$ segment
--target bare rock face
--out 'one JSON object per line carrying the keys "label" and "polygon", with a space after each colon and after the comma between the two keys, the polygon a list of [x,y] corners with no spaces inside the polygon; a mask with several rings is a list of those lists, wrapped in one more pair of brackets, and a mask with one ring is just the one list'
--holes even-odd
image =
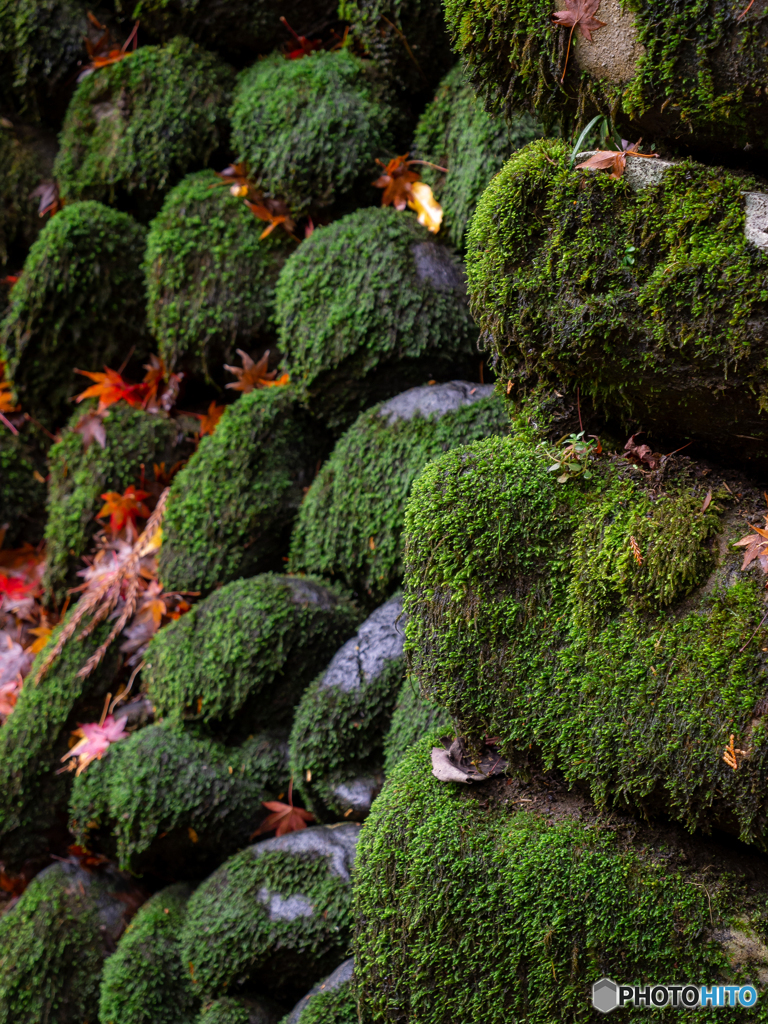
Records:
{"label": "bare rock face", "polygon": [[619,0],[601,0],[598,12],[599,20],[606,22],[604,27],[594,32],[591,42],[578,32],[574,33],[573,50],[575,61],[579,67],[594,77],[611,83],[622,84],[630,81],[635,75],[638,60],[645,54],[645,49],[639,41],[635,14]]}

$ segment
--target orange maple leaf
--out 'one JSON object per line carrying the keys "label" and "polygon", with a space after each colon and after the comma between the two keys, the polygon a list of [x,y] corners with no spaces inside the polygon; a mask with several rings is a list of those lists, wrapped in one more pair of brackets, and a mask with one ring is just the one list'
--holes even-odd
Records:
{"label": "orange maple leaf", "polygon": [[199,437],[207,435],[213,434],[224,412],[226,407],[217,405],[215,401],[211,401],[207,413],[203,414],[194,414],[200,421]]}
{"label": "orange maple leaf", "polygon": [[0,413],[5,413],[18,411],[19,407],[13,402],[12,393],[12,387],[10,383],[5,381],[0,381]]}
{"label": "orange maple leaf", "polygon": [[658,154],[644,154],[637,152],[641,139],[637,143],[629,144],[623,141],[621,151],[597,151],[591,157],[577,165],[575,169],[612,169],[610,177],[616,179],[621,178],[625,170],[627,154],[645,158],[656,158]]}
{"label": "orange maple leaf", "polygon": [[385,189],[382,195],[382,206],[394,205],[397,210],[402,211],[406,209],[410,195],[410,184],[420,180],[420,173],[410,169],[414,161],[409,161],[407,153],[393,158],[385,166],[379,158],[375,161],[384,169],[384,173],[373,183],[374,187]]}
{"label": "orange maple leaf", "polygon": [[600,0],[565,0],[567,10],[554,12],[552,16],[554,25],[570,28],[564,68],[560,84],[564,81],[574,29],[578,26],[580,32],[588,41],[592,41],[591,32],[605,26],[605,23],[597,19],[595,15],[600,5]]}
{"label": "orange maple leaf", "polygon": [[111,491],[103,493],[100,497],[105,503],[96,518],[110,517],[110,528],[113,536],[117,535],[124,527],[128,526],[128,533],[136,534],[136,521],[138,517],[145,519],[149,517],[150,513],[143,501],[150,496],[148,492],[136,489],[133,485],[129,485],[121,496],[120,492]]}
{"label": "orange maple leaf", "polygon": [[270,386],[282,386],[289,383],[289,374],[284,374],[276,381],[277,370],[267,371],[270,351],[268,349],[256,364],[247,353],[239,349],[237,351],[243,362],[242,368],[225,365],[225,369],[236,376],[238,380],[226,385],[227,388],[248,393],[254,389]]}
{"label": "orange maple leaf", "polygon": [[258,199],[252,200],[246,198],[244,201],[246,205],[257,218],[269,223],[260,236],[260,240],[269,236],[274,229],[281,225],[291,235],[296,224],[290,216],[287,205],[279,200],[265,201]]}
{"label": "orange maple leaf", "polygon": [[142,403],[146,406],[156,402],[159,390],[167,378],[167,370],[163,359],[160,356],[150,355],[150,362],[143,367],[147,372],[143,379],[143,383],[146,387],[146,393]]}
{"label": "orange maple leaf", "polygon": [[292,793],[293,781],[292,778],[289,785],[288,800],[287,804],[280,801],[262,801],[264,807],[273,812],[266,818],[262,824],[250,837],[252,839],[261,834],[274,830],[276,837],[306,828],[307,823],[315,821],[315,817],[309,811],[293,806]]}
{"label": "orange maple leaf", "polygon": [[97,69],[119,62],[128,55],[128,47],[132,45],[132,51],[136,50],[139,21],[135,22],[132,32],[121,48],[112,44],[110,30],[98,21],[89,10],[87,16],[92,25],[102,31],[101,37],[93,44],[86,36],[84,40],[90,62],[80,73],[77,79],[78,83]]}
{"label": "orange maple leaf", "polygon": [[88,398],[94,397],[99,399],[98,411],[102,412],[110,406],[121,400],[126,400],[130,406],[139,407],[144,404],[147,392],[147,384],[129,384],[118,372],[105,367],[105,373],[84,371],[75,368],[75,372],[94,380],[95,384],[89,387],[74,398],[78,403]]}

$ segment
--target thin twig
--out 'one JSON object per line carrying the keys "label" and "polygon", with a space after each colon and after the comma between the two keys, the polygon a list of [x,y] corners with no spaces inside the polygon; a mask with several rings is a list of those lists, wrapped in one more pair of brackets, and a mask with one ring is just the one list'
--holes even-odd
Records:
{"label": "thin twig", "polygon": [[583,434],[583,430],[584,432],[580,407],[580,390],[577,384],[577,407],[579,422],[580,429]]}
{"label": "thin twig", "polygon": [[101,715],[99,722],[99,727],[102,727],[108,712],[109,706],[112,696],[111,692],[108,692],[106,697]]}
{"label": "thin twig", "polygon": [[382,15],[382,19],[390,25],[400,38],[404,45],[411,59],[424,80],[427,82],[427,79],[418,61],[412,51],[407,39],[401,30],[392,22],[386,16]]}
{"label": "thin twig", "polygon": [[142,670],[145,665],[145,661],[143,659],[138,666],[134,670],[125,689],[115,697],[109,712],[112,713],[119,702],[120,703],[126,697],[131,690],[134,681],[138,673]]}
{"label": "thin twig", "polygon": [[564,82],[564,80],[566,73],[569,54],[571,43],[572,36],[575,28],[575,23],[571,28],[569,36],[567,49],[563,74],[561,78],[561,86]]}
{"label": "thin twig", "polygon": [[0,414],[0,421],[11,431],[14,436],[18,436],[19,433],[17,429],[5,416],[1,411]]}
{"label": "thin twig", "polygon": [[751,642],[754,638],[761,627],[768,619],[768,611],[742,648],[738,652],[739,654],[742,653]]}

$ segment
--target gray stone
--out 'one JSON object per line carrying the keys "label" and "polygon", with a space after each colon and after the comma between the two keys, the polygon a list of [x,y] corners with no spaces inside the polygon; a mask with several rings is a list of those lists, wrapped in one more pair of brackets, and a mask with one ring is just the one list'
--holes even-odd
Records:
{"label": "gray stone", "polygon": [[339,825],[315,826],[257,843],[250,848],[255,857],[259,857],[268,852],[283,852],[291,854],[323,856],[329,858],[329,872],[349,883],[355,856],[355,852],[361,826],[354,823],[344,823]]}
{"label": "gray stone", "polygon": [[746,192],[745,197],[745,236],[747,240],[763,251],[768,251],[768,194],[753,192]]}
{"label": "gray stone", "polygon": [[351,811],[360,817],[366,817],[374,800],[383,787],[384,777],[383,772],[375,775],[357,777],[336,786],[332,792],[342,812]]}
{"label": "gray stone", "polygon": [[412,388],[384,402],[379,408],[378,416],[387,417],[390,426],[399,420],[409,421],[417,414],[427,418],[432,417],[439,418],[446,414],[490,396],[494,390],[493,385],[485,385],[456,380],[442,384]]}
{"label": "gray stone", "polygon": [[376,610],[360,627],[357,634],[343,645],[330,662],[320,685],[324,689],[339,688],[343,693],[359,689],[377,678],[390,660],[402,657],[403,653],[405,622],[402,612],[402,597],[397,595]]}
{"label": "gray stone", "polygon": [[450,250],[438,243],[431,241],[426,241],[413,245],[411,249],[415,264],[418,279],[429,281],[437,291],[466,293],[466,285],[463,272],[459,264],[455,260]]}
{"label": "gray stone", "polygon": [[303,1011],[314,996],[324,993],[331,992],[352,981],[354,968],[354,958],[349,958],[340,965],[334,972],[318,983],[296,1004],[291,1012],[284,1020],[282,1024],[299,1024]]}
{"label": "gray stone", "polygon": [[307,898],[299,894],[294,894],[286,898],[277,893],[273,893],[264,885],[258,892],[258,899],[268,908],[270,920],[294,920],[300,917],[310,917],[314,912],[314,904]]}

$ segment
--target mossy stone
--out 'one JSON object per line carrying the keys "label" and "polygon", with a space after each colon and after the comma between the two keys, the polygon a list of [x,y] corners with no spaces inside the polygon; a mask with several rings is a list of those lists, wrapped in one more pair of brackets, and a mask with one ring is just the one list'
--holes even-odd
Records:
{"label": "mossy stone", "polygon": [[94,201],[69,204],[47,222],[31,247],[20,278],[11,291],[9,309],[0,327],[0,356],[6,361],[8,373],[21,406],[49,428],[61,425],[69,414],[71,397],[85,388],[73,368],[100,371],[105,364],[118,367],[133,348],[137,359],[149,353],[149,341],[145,326],[145,291],[141,266],[147,231],[131,217]]}
{"label": "mossy stone", "polygon": [[213,435],[202,438],[197,451],[173,481],[163,528],[164,534],[159,563],[160,577],[168,589],[209,591],[215,586],[271,569],[282,568],[291,528],[318,461],[327,451],[325,434],[298,405],[292,388],[285,386],[256,390],[242,396],[225,411]]}
{"label": "mossy stone", "polygon": [[453,376],[478,365],[472,354],[477,334],[465,302],[463,273],[453,251],[435,242],[410,213],[387,208],[362,209],[314,232],[287,261],[277,284],[277,320],[281,347],[298,394],[334,429],[344,429],[365,408],[412,385]]}
{"label": "mossy stone", "polygon": [[369,204],[378,200],[370,181],[376,176],[375,158],[391,150],[393,141],[389,125],[393,118],[392,106],[368,63],[344,49],[336,52],[318,51],[298,60],[287,60],[279,53],[260,61],[240,74],[231,110],[233,147],[265,190],[285,200],[295,215],[347,199],[354,190]]}
{"label": "mossy stone", "polygon": [[295,246],[281,230],[261,239],[263,225],[212,171],[204,171],[189,175],[167,195],[161,211],[150,225],[145,262],[148,299],[148,325],[158,343],[160,354],[169,368],[224,381],[223,364],[237,362],[236,349],[255,349],[262,338],[269,338],[269,325],[274,305],[274,286],[287,255]]}
{"label": "mossy stone", "polygon": [[462,65],[457,63],[440,82],[434,98],[424,111],[417,124],[411,155],[448,169],[446,173],[428,166],[418,166],[422,179],[431,186],[434,194],[444,211],[442,228],[451,244],[459,250],[464,247],[466,230],[479,199],[488,184],[512,153],[541,135],[543,129],[530,114],[523,112],[506,121],[502,118],[493,118],[486,112],[467,79]]}
{"label": "mossy stone", "polygon": [[104,420],[107,447],[103,448],[94,440],[86,449],[82,435],[73,429],[88,409],[80,408],[49,452],[48,517],[45,530],[46,548],[46,568],[43,585],[59,600],[63,599],[65,589],[76,582],[76,571],[96,530],[109,522],[95,518],[102,506],[101,493],[113,490],[122,493],[128,485],[140,486],[142,463],[150,481],[154,465],[164,464],[166,471],[188,454],[191,445],[179,440],[179,425],[171,419],[120,402],[112,406]]}
{"label": "mossy stone", "polygon": [[254,999],[241,997],[225,997],[214,1000],[204,1005],[197,1020],[196,1024],[279,1024],[283,1015],[276,1002],[263,997]]}
{"label": "mossy stone", "polygon": [[327,977],[318,983],[296,1004],[291,1013],[284,1018],[281,1024],[358,1024],[359,1020],[353,982],[354,958],[349,958]]}
{"label": "mossy stone", "polygon": [[[577,390],[626,422],[652,424],[657,432],[697,438],[728,459],[762,457],[768,387],[764,365],[768,342],[768,256],[745,238],[745,191],[764,189],[761,183],[733,172],[685,161],[667,166],[654,182],[635,192],[624,177],[615,181],[606,173],[570,169],[568,147],[558,140],[534,142],[512,157],[484,192],[469,232],[467,266],[472,309],[500,376],[508,381],[514,398],[540,390]],[[651,160],[634,159],[646,169]]]}
{"label": "mossy stone", "polygon": [[46,489],[44,479],[45,468],[44,445],[39,442],[43,434],[27,424],[17,437],[4,428],[0,436],[0,528],[6,527],[3,544],[9,548],[19,547],[25,541],[36,545],[42,538],[46,515],[45,510]]}
{"label": "mossy stone", "polygon": [[24,138],[25,133],[7,128],[0,128],[0,269],[5,273],[16,274],[33,241],[37,236],[42,222],[38,215],[37,203],[30,193],[43,175],[44,161],[37,148]]}
{"label": "mossy stone", "polygon": [[240,734],[287,725],[304,689],[343,642],[353,633],[361,617],[341,591],[313,578],[265,574],[230,583],[212,593],[181,618],[158,632],[147,649],[143,674],[148,683],[148,694],[158,713],[171,722],[198,722],[224,735]]}
{"label": "mossy stone", "polygon": [[17,902],[0,920],[0,1023],[5,1024],[39,1024],[47,1020],[62,1024],[82,1024],[85,1020],[98,1021],[99,981],[103,966],[124,928],[129,885],[113,872],[91,873],[68,860],[53,864],[35,877]]}
{"label": "mossy stone", "polygon": [[61,136],[61,148],[53,170],[67,201],[90,199],[130,202],[145,214],[158,206],[164,192],[189,171],[206,165],[215,151],[227,142],[226,110],[233,81],[233,70],[196,44],[179,36],[164,46],[142,46],[117,63],[95,71],[80,83],[68,108]]}
{"label": "mossy stone", "polygon": [[405,504],[413,482],[429,461],[450,448],[493,434],[507,433],[511,427],[504,400],[492,395],[492,387],[455,381],[445,384],[412,389],[363,413],[337,443],[329,459],[322,465],[301,506],[292,536],[289,566],[292,572],[304,571],[340,581],[371,609],[386,599],[398,585],[403,573],[401,536]]}
{"label": "mossy stone", "polygon": [[188,973],[181,960],[178,938],[186,913],[186,905],[192,890],[185,883],[177,883],[158,892],[141,907],[121,938],[116,950],[106,963],[102,974],[99,1004],[99,1020],[106,1024],[194,1024],[199,1004]]}
{"label": "mossy stone", "polygon": [[384,739],[384,772],[387,777],[413,744],[439,729],[447,733],[451,726],[450,719],[446,712],[433,702],[426,700],[421,696],[417,682],[412,676],[406,675],[399,692],[391,717],[390,727]]}
{"label": "mossy stone", "polygon": [[[430,748],[436,738],[426,737],[394,770],[362,831],[355,877],[355,956],[357,989],[362,1019],[373,1022],[400,1021],[447,1024],[460,1020],[500,1024],[523,1019],[531,1024],[596,1021],[591,998],[592,983],[606,976],[625,984],[676,984],[706,978],[709,984],[758,984],[768,958],[765,938],[768,879],[762,858],[671,830],[640,827],[634,819],[601,818],[587,802],[555,785],[507,785],[505,779],[470,786],[439,782],[431,773]],[[629,1011],[632,1020],[699,1021],[701,1010],[635,1008]],[[747,1015],[756,1022],[768,1019],[766,1008],[758,1005]],[[738,954],[740,942],[754,942],[751,957]],[[744,1010],[722,1010],[736,1022]]]}
{"label": "mossy stone", "polygon": [[[600,807],[634,806],[650,813],[667,813],[690,827],[719,825],[738,832],[744,841],[766,845],[766,769],[764,588],[757,563],[742,573],[742,551],[731,545],[748,531],[743,517],[764,511],[763,496],[734,474],[728,492],[724,476],[705,474],[682,456],[667,465],[663,485],[657,489],[619,456],[593,459],[593,479],[558,485],[548,467],[552,454],[535,435],[522,430],[513,437],[488,439],[450,452],[428,466],[414,486],[406,515],[406,651],[423,693],[447,710],[474,750],[485,735],[500,737],[500,748],[510,760],[558,766],[570,782],[586,786]],[[744,755],[736,772],[722,758],[731,734]],[[710,488],[715,499],[705,508]]]}
{"label": "mossy stone", "polygon": [[201,877],[246,843],[265,815],[261,801],[275,799],[288,788],[287,745],[280,737],[260,734],[249,738],[241,747],[231,747],[159,725],[150,725],[110,748],[100,761],[95,762],[74,781],[69,807],[70,827],[78,842],[89,848],[94,843],[117,859],[121,867],[135,872],[195,879]]}
{"label": "mossy stone", "polygon": [[198,888],[190,900],[181,938],[183,962],[193,964],[195,982],[202,995],[263,993],[283,1001],[329,972],[345,954],[350,937],[351,874],[360,825],[344,824],[337,827],[317,826],[252,845],[228,860]]}

